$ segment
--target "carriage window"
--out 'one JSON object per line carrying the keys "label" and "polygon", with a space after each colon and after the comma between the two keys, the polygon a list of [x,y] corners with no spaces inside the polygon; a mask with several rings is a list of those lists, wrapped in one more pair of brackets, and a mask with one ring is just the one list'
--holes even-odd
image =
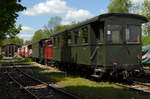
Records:
{"label": "carriage window", "polygon": [[57,45],[59,48],[60,42],[60,37],[57,37]]}
{"label": "carriage window", "polygon": [[121,43],[121,33],[120,35],[121,30],[121,26],[119,25],[108,25],[107,28],[108,28],[107,35],[107,41],[110,43]]}
{"label": "carriage window", "polygon": [[41,42],[41,47],[44,47],[45,46],[45,42]]}
{"label": "carriage window", "polygon": [[126,29],[126,35],[125,33],[126,37],[126,41],[129,41],[130,37],[130,31],[128,27]]}
{"label": "carriage window", "polygon": [[100,28],[100,43],[104,41],[104,29],[102,28]]}
{"label": "carriage window", "polygon": [[129,42],[140,42],[140,26],[136,25],[127,25],[126,30],[126,41]]}
{"label": "carriage window", "polygon": [[68,45],[71,45],[72,44],[71,33],[70,31],[67,36],[67,41]]}
{"label": "carriage window", "polygon": [[88,43],[88,28],[86,27],[84,28],[82,28],[81,31],[81,35],[82,43]]}
{"label": "carriage window", "polygon": [[47,44],[50,45],[53,43],[50,41],[48,41]]}
{"label": "carriage window", "polygon": [[74,36],[75,44],[78,44],[79,36],[79,31],[75,31]]}
{"label": "carriage window", "polygon": [[91,25],[94,33],[95,33],[96,44],[97,43],[103,43],[104,39],[104,22],[96,22]]}
{"label": "carriage window", "polygon": [[63,34],[61,37],[61,41],[60,44],[61,42],[61,47],[63,47],[65,42],[65,36]]}
{"label": "carriage window", "polygon": [[94,29],[96,40],[97,43],[103,43],[104,39],[104,34],[103,36],[104,32],[102,28],[98,29],[100,28],[95,29],[97,28]]}
{"label": "carriage window", "polygon": [[54,36],[53,41],[53,45],[56,46],[56,38]]}

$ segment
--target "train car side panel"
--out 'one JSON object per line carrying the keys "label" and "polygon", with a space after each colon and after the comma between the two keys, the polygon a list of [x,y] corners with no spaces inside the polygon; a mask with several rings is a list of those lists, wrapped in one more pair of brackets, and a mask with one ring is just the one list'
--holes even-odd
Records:
{"label": "train car side panel", "polygon": [[33,56],[32,55],[32,45],[28,45],[27,48],[27,57]]}
{"label": "train car side panel", "polygon": [[48,59],[52,59],[52,47],[54,46],[50,45],[47,45],[45,48],[45,58]]}
{"label": "train car side panel", "polygon": [[40,51],[39,47],[39,43],[37,42],[36,42],[32,44],[32,57],[34,58],[38,58],[39,56],[39,51]]}

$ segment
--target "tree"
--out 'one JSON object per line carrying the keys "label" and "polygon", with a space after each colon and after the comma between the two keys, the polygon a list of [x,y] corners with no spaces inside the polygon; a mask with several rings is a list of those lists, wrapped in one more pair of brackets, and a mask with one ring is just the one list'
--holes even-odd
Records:
{"label": "tree", "polygon": [[150,22],[150,1],[148,0],[144,0],[144,3],[142,5],[142,14],[147,17]]}
{"label": "tree", "polygon": [[[150,22],[150,19],[150,1],[149,0],[145,0],[142,5],[142,10],[141,8],[142,14],[142,15],[146,16]],[[146,35],[150,36],[150,23],[149,21],[148,23],[144,24],[144,29],[143,27],[144,32],[143,30],[144,34],[145,35]]]}
{"label": "tree", "polygon": [[[12,43],[15,43],[15,44],[21,44],[22,45],[23,44],[23,39],[20,39],[19,37],[16,37],[17,34],[20,33],[21,30],[21,25],[20,25],[17,27],[14,25],[14,27],[9,29],[8,32],[5,35],[4,33],[0,33],[0,41],[1,43],[0,44],[0,46],[4,44],[11,43],[12,40]],[[5,40],[3,41],[3,40]],[[18,40],[18,41],[17,40]],[[18,43],[17,43],[18,42]]]}
{"label": "tree", "polygon": [[131,1],[129,0],[110,0],[110,4],[108,6],[108,12],[111,13],[129,13],[129,12],[131,5]]}
{"label": "tree", "polygon": [[[143,38],[142,36],[143,45],[149,45],[150,43],[150,22],[147,22],[149,23],[144,24],[143,27]],[[150,21],[150,1],[148,0],[144,0],[144,1],[140,7],[141,11],[141,14],[147,17],[148,20]]]}
{"label": "tree", "polygon": [[142,40],[144,47],[145,45],[149,45],[150,43],[150,36],[144,36],[143,35]]}
{"label": "tree", "polygon": [[16,36],[18,34],[19,34],[22,29],[21,30],[21,25],[20,23],[18,27],[15,26],[17,25],[13,25],[13,27],[8,30],[7,35],[12,38]]}
{"label": "tree", "polygon": [[15,26],[16,19],[18,16],[18,12],[21,11],[22,11],[26,8],[20,4],[18,3],[22,0],[1,0],[0,3],[0,40],[5,39],[5,35],[6,37],[7,33],[10,33],[11,29],[13,30]]}
{"label": "tree", "polygon": [[60,25],[62,20],[61,17],[55,16],[56,17],[51,17],[49,21],[48,20],[48,25],[44,25],[44,30],[43,31],[48,35],[46,36],[50,37],[50,35],[55,33],[56,32],[56,28]]}
{"label": "tree", "polygon": [[0,41],[1,41],[7,38],[14,38],[19,32],[20,34],[21,28],[21,23],[17,28],[14,24],[12,28],[8,29],[8,30],[5,34],[0,32]]}
{"label": "tree", "polygon": [[31,44],[31,40],[26,40],[24,44],[24,45],[28,45]]}
{"label": "tree", "polygon": [[20,38],[17,36],[16,37],[10,38],[8,38],[3,41],[3,45],[7,44],[12,43],[19,45],[23,45],[24,44],[24,40]]}
{"label": "tree", "polygon": [[56,29],[60,24],[62,20],[61,17],[55,16],[56,17],[52,17],[48,22],[48,26],[49,30],[55,31]]}
{"label": "tree", "polygon": [[56,28],[56,32],[59,32],[60,31],[68,28],[72,26],[70,25],[61,25]]}
{"label": "tree", "polygon": [[141,9],[142,3],[136,3],[132,2],[129,12],[129,13],[138,14],[140,15],[141,13]]}
{"label": "tree", "polygon": [[47,25],[44,25],[44,27],[43,31],[45,34],[45,36],[46,34],[49,38],[53,32],[53,31],[49,29]]}
{"label": "tree", "polygon": [[44,38],[48,38],[46,34],[45,36],[45,33],[40,29],[38,30],[34,33],[34,36],[33,36],[31,41],[32,43]]}
{"label": "tree", "polygon": [[62,30],[66,29],[77,24],[76,22],[73,22],[69,25],[61,25],[57,26],[57,27],[55,31],[58,32]]}

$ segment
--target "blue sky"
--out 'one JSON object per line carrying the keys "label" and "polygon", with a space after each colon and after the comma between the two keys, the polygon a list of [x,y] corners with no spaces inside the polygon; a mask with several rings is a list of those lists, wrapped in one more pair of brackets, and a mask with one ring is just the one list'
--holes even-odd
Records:
{"label": "blue sky", "polygon": [[[16,23],[18,26],[18,24],[22,24],[22,30],[20,34],[18,35],[19,37],[24,39],[25,40],[30,40],[36,30],[41,29],[43,28],[44,24],[47,24],[49,19],[53,16],[58,16],[62,17],[62,22],[61,24],[63,25],[71,23],[73,21],[82,21],[100,14],[107,13],[107,7],[109,3],[109,0],[22,0],[21,4],[27,7],[27,8],[25,11],[21,12],[19,12],[19,16]],[[132,0],[134,2],[141,1],[143,0]]]}

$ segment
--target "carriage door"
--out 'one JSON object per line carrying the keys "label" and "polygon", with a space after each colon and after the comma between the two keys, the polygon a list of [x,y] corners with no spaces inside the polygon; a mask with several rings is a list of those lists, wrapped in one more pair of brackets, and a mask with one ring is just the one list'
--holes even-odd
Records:
{"label": "carriage door", "polygon": [[95,65],[93,66],[98,65],[103,65],[103,61],[104,51],[103,52],[104,48],[104,22],[97,21],[91,24],[91,30],[90,37],[91,41],[90,39],[91,43],[91,46],[92,44],[91,49],[91,54],[90,58],[91,62],[91,65]]}
{"label": "carriage door", "polygon": [[40,53],[40,57],[43,58],[44,58],[44,52],[45,44],[45,40],[41,41],[41,46],[40,50],[41,48]]}

